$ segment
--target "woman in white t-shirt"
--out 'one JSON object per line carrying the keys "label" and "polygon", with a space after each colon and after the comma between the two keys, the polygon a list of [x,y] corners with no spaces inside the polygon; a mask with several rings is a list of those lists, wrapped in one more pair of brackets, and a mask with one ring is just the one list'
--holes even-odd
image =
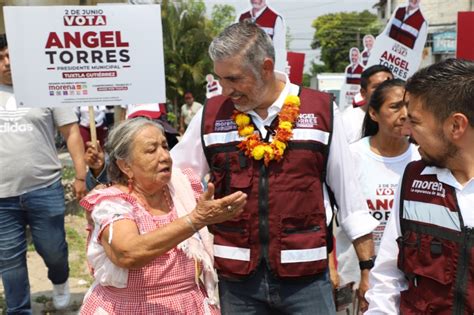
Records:
{"label": "woman in white t-shirt", "polygon": [[[384,81],[372,94],[362,130],[363,138],[350,146],[355,164],[361,190],[367,201],[368,207],[372,215],[380,221],[380,225],[373,231],[375,250],[377,254],[382,235],[393,207],[394,193],[399,183],[400,178],[407,164],[412,161],[420,158],[417,147],[409,142],[407,137],[403,135],[403,129],[407,116],[406,104],[403,99],[405,82],[399,79]],[[336,246],[339,276],[341,285],[354,281],[358,285],[360,278],[360,271],[357,257],[350,241],[344,233],[339,228],[336,234]]]}

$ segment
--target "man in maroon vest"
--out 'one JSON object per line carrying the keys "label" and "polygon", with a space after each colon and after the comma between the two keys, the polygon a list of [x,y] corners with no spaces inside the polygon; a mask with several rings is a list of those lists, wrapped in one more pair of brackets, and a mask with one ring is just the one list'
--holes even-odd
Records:
{"label": "man in maroon vest", "polygon": [[396,198],[395,209],[385,231],[375,266],[371,273],[371,288],[367,294],[370,305],[369,314],[474,314],[474,308],[474,111],[474,62],[449,59],[418,71],[408,82],[406,88],[409,121],[407,127],[413,140],[418,144],[422,160],[410,163],[406,170]]}
{"label": "man in maroon vest", "polygon": [[238,21],[240,22],[244,20],[249,19],[256,24],[269,35],[273,42],[275,50],[275,61],[276,59],[275,69],[284,72],[286,68],[286,29],[283,17],[267,5],[266,0],[249,0],[252,7],[250,10],[245,12],[240,15]]}
{"label": "man in maroon vest", "polygon": [[392,23],[391,27],[388,30],[388,36],[408,47],[412,49],[415,47],[415,44],[422,27],[426,27],[425,19],[419,8],[420,0],[408,0],[408,6],[404,7],[399,7],[395,13],[391,21]]}
{"label": "man in maroon vest", "polygon": [[364,70],[364,68],[362,64],[360,64],[360,52],[358,48],[354,47],[353,46],[350,50],[349,55],[349,59],[351,63],[345,68],[346,82],[347,84],[351,84],[360,85],[361,77],[361,75]]}
{"label": "man in maroon vest", "polygon": [[363,38],[363,41],[364,49],[361,55],[362,57],[362,64],[365,68],[367,66],[368,60],[370,56],[371,51],[373,47],[375,40],[374,36],[370,34],[366,34]]}
{"label": "man in maroon vest", "polygon": [[211,74],[207,74],[206,77],[206,83],[207,81],[206,88],[206,98],[208,98],[208,99],[214,96],[220,95],[222,92],[222,88],[220,85],[218,80],[215,80],[213,75]]}
{"label": "man in maroon vest", "polygon": [[[329,202],[325,196],[326,185],[333,190],[339,207],[339,222],[353,241],[361,261],[362,293],[367,287],[368,270],[372,265],[373,246],[371,232],[378,224],[369,213],[356,184],[348,148],[338,111],[333,109],[332,98],[327,94],[290,84],[286,74],[274,71],[274,51],[271,40],[256,24],[246,21],[229,26],[210,44],[209,52],[224,93],[207,101],[203,109],[197,113],[180,142],[171,152],[175,165],[193,169],[201,178],[210,173],[216,197],[226,195],[234,191],[245,191],[249,197],[244,213],[234,219],[212,227],[215,263],[220,279],[219,293],[223,314],[273,314],[278,313],[335,314],[331,285],[328,278],[327,254],[332,248],[328,242],[331,238],[327,226],[333,214],[325,214]],[[252,146],[242,151],[246,144]]]}

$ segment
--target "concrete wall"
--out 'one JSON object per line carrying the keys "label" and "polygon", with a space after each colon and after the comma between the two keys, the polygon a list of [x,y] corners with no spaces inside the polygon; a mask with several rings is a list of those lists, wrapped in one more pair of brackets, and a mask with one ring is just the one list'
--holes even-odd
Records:
{"label": "concrete wall", "polygon": [[422,0],[421,4],[423,12],[430,25],[445,24],[449,24],[456,23],[457,19],[457,11],[468,11],[472,9],[472,5],[471,0],[451,0],[447,1],[435,0]]}

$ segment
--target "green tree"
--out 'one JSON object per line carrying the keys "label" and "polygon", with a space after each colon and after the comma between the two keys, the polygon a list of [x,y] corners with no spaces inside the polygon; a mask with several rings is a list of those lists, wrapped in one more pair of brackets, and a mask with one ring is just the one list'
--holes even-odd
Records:
{"label": "green tree", "polygon": [[210,24],[211,22],[211,27],[210,27],[213,31],[213,36],[217,35],[226,27],[230,25],[236,21],[236,15],[235,8],[232,6],[224,4],[215,4],[212,9],[211,19]]}
{"label": "green tree", "polygon": [[183,103],[183,96],[186,91],[191,91],[196,100],[200,101],[204,99],[205,91],[204,86],[205,80],[205,76],[212,68],[210,58],[208,57],[207,50],[212,39],[210,27],[208,21],[205,16],[205,6],[202,0],[163,0],[161,4],[162,8],[163,41],[164,51],[166,83],[166,89],[167,97],[172,103],[174,114],[178,115],[179,109],[179,105]]}
{"label": "green tree", "polygon": [[312,27],[316,29],[311,46],[314,49],[321,48],[321,61],[325,64],[322,66],[313,66],[313,76],[315,71],[320,72],[343,72],[349,61],[349,49],[352,47],[357,47],[362,50],[362,37],[366,34],[371,34],[376,36],[381,28],[377,21],[377,16],[366,10],[362,12],[347,12],[333,13],[320,16],[312,22]]}

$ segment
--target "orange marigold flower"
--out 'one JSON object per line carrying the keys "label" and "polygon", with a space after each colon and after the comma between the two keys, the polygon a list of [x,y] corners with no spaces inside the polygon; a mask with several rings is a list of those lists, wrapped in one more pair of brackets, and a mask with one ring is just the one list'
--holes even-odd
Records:
{"label": "orange marigold flower", "polygon": [[293,127],[295,122],[298,117],[299,113],[300,100],[298,96],[291,96],[291,95],[286,98],[283,106],[278,116],[279,122],[278,127],[271,143],[263,142],[258,133],[254,133],[255,127],[251,122],[250,117],[246,114],[235,110],[232,116],[232,118],[238,127],[238,132],[241,137],[246,137],[237,146],[239,150],[243,151],[245,155],[256,160],[263,160],[265,167],[273,160],[278,161],[282,159],[284,152],[288,146],[287,142],[290,140],[293,134]]}
{"label": "orange marigold flower", "polygon": [[265,151],[265,155],[269,155],[267,156],[271,159],[273,159],[274,155],[274,151],[271,145],[266,145],[264,148]]}

